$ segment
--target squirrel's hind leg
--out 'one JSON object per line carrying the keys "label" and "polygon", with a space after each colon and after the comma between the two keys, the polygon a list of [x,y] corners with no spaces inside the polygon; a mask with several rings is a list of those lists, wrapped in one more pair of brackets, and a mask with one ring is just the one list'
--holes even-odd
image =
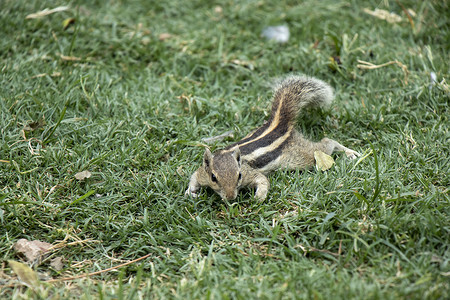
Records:
{"label": "squirrel's hind leg", "polygon": [[344,146],[338,142],[334,140],[326,138],[324,138],[318,143],[316,144],[319,144],[319,149],[325,153],[329,155],[336,151],[343,151],[349,159],[355,159],[361,155],[357,152]]}

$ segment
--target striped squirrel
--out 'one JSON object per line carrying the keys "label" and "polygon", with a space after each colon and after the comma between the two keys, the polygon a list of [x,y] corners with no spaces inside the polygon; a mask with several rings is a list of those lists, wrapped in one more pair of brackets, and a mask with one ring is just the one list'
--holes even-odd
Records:
{"label": "striped squirrel", "polygon": [[269,181],[265,175],[278,168],[293,169],[303,169],[313,167],[315,162],[314,152],[318,150],[330,155],[335,151],[344,151],[348,158],[355,159],[360,154],[331,139],[325,138],[318,142],[312,142],[304,138],[300,132],[295,129],[296,120],[301,110],[306,108],[323,106],[331,103],[334,97],[332,88],[324,82],[314,78],[302,76],[289,76],[280,82],[274,91],[272,108],[269,120],[260,127],[246,136],[242,140],[214,153],[207,149],[204,154],[202,166],[193,173],[186,194],[197,198],[200,186],[209,186],[224,199],[229,200],[236,199],[239,188],[246,187],[256,188],[255,197],[263,201],[267,195],[269,187]]}

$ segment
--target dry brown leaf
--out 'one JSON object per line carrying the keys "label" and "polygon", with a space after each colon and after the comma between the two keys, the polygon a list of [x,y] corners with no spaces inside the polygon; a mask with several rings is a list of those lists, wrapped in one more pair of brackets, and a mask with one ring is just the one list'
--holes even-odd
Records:
{"label": "dry brown leaf", "polygon": [[89,171],[85,170],[86,171],[79,172],[75,174],[75,178],[78,180],[83,180],[87,178],[90,178],[92,174]]}
{"label": "dry brown leaf", "polygon": [[50,265],[53,269],[57,271],[61,271],[63,269],[64,265],[64,257],[60,256],[58,257],[56,257],[52,259],[51,258]]}
{"label": "dry brown leaf", "polygon": [[325,171],[329,169],[333,166],[334,162],[333,158],[329,155],[321,151],[316,151],[314,152],[314,156],[316,163],[316,168],[319,170]]}
{"label": "dry brown leaf", "polygon": [[32,122],[34,121],[29,122],[24,126],[23,130],[26,131],[32,131],[43,128],[46,124],[45,119],[39,119],[38,121]]}
{"label": "dry brown leaf", "polygon": [[35,271],[25,264],[11,260],[7,260],[12,270],[16,273],[20,280],[24,282],[27,285],[31,287],[36,287],[38,286],[40,282],[39,281],[38,276]]}
{"label": "dry brown leaf", "polygon": [[33,262],[41,257],[46,251],[52,247],[52,245],[48,243],[39,241],[38,240],[30,241],[26,239],[19,239],[14,245],[14,250],[20,255],[24,256],[27,260],[29,262]]}
{"label": "dry brown leaf", "polygon": [[45,9],[36,13],[33,13],[26,16],[26,19],[34,19],[38,18],[51,14],[58,12],[65,11],[69,9],[71,7],[67,6],[60,6],[53,9]]}

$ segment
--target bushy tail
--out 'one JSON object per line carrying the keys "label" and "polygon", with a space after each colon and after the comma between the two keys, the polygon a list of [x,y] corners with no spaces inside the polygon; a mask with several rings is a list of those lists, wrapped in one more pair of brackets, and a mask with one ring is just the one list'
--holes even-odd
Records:
{"label": "bushy tail", "polygon": [[332,88],[327,83],[315,78],[304,76],[289,76],[278,83],[275,88],[273,104],[269,123],[275,122],[282,126],[290,127],[294,125],[301,110],[310,107],[317,107],[329,105],[332,101],[334,97]]}
{"label": "bushy tail", "polygon": [[241,154],[249,161],[253,161],[253,167],[260,168],[268,162],[279,156],[286,143],[288,143],[294,129],[297,117],[302,109],[309,107],[321,106],[329,104],[333,99],[333,90],[329,85],[318,79],[302,76],[290,76],[280,82],[275,89],[271,115],[269,120],[256,130],[245,137],[237,143],[229,146],[224,150],[231,149],[239,144]]}

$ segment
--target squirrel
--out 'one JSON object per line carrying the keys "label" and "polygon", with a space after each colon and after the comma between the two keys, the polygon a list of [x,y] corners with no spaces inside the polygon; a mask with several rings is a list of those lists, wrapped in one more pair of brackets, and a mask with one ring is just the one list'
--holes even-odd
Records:
{"label": "squirrel", "polygon": [[361,154],[342,145],[335,140],[324,138],[319,142],[313,142],[306,139],[295,127],[297,118],[302,110],[309,107],[319,107],[329,105],[334,97],[332,88],[326,83],[318,79],[311,77],[291,75],[285,78],[275,87],[271,112],[269,120],[239,141],[213,153],[207,147],[203,157],[203,164],[191,176],[188,189],[185,194],[197,198],[200,187],[209,186],[224,200],[234,200],[237,196],[239,189],[243,187],[256,188],[255,197],[260,200],[265,200],[269,189],[269,181],[266,175],[277,169],[305,169],[313,167],[315,163],[314,152],[321,151],[329,155],[336,151],[344,151],[348,159],[354,159]]}

